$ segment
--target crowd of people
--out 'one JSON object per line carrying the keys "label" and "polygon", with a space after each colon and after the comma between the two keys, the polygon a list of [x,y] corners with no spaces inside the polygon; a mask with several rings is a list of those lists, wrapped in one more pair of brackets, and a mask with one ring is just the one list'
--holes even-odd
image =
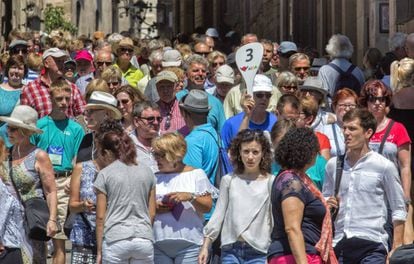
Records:
{"label": "crowd of people", "polygon": [[[50,253],[53,264],[63,264],[66,260],[66,241],[71,240],[71,263],[154,263],[158,264],[257,263],[283,264],[306,263],[385,263],[400,246],[414,243],[412,171],[414,167],[412,148],[414,133],[414,34],[396,33],[390,40],[390,50],[384,54],[374,47],[368,49],[362,62],[352,62],[353,46],[346,35],[336,34],[330,38],[324,55],[290,41],[273,42],[251,33],[240,36],[233,30],[221,38],[216,29],[210,28],[203,34],[180,34],[172,40],[165,39],[139,40],[125,32],[109,34],[97,31],[91,38],[55,31],[48,35],[32,32],[11,31],[1,58],[0,115],[0,263],[45,264]],[[250,94],[235,60],[237,48],[255,41],[263,46],[263,57]],[[45,229],[50,242],[36,240],[27,231],[27,202],[34,198],[45,199],[50,214]],[[224,174],[222,163],[232,164]]]}

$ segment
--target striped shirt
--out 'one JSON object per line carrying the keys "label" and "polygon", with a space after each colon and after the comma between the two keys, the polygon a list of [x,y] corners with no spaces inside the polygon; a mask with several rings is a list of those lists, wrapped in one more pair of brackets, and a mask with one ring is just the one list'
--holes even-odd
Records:
{"label": "striped shirt", "polygon": [[[50,99],[49,85],[44,80],[41,75],[39,78],[31,82],[27,85],[23,87],[23,90],[21,96],[21,105],[28,105],[35,109],[38,113],[40,118],[50,114],[52,110],[52,103]],[[84,110],[85,104],[86,104],[79,90],[76,85],[68,81],[71,87],[71,97],[68,108],[66,112],[67,117],[72,118],[82,114]]]}
{"label": "striped shirt", "polygon": [[168,132],[178,132],[184,136],[188,135],[190,131],[185,122],[181,114],[179,107],[179,102],[176,98],[173,103],[168,104],[160,100],[157,103],[160,108],[160,112],[162,119],[160,126],[160,134],[164,134]]}

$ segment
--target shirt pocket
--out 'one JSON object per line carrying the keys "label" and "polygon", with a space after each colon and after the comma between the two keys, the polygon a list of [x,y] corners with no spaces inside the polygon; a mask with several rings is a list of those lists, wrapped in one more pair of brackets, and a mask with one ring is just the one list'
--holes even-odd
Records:
{"label": "shirt pocket", "polygon": [[360,172],[359,178],[357,182],[358,182],[357,188],[360,192],[364,192],[373,193],[377,192],[379,181],[379,175],[375,173],[365,172]]}

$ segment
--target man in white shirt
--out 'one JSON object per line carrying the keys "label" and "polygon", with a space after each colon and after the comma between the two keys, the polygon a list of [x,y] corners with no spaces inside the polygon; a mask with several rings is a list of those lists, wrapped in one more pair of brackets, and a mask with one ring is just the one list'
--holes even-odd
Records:
{"label": "man in white shirt", "polygon": [[[394,249],[403,243],[404,224],[407,214],[401,185],[397,169],[394,164],[382,156],[369,149],[368,144],[370,137],[375,133],[376,123],[374,116],[365,109],[352,109],[343,117],[345,142],[347,151],[344,160],[338,195],[334,197],[337,157],[330,159],[326,167],[326,174],[323,189],[324,196],[328,197],[328,204],[339,211],[334,222],[335,234],[333,241],[335,252],[340,263],[385,263],[387,256],[391,255]],[[393,238],[391,248],[388,248],[388,241],[389,237],[383,225],[387,222],[387,203],[391,212],[393,227]]]}

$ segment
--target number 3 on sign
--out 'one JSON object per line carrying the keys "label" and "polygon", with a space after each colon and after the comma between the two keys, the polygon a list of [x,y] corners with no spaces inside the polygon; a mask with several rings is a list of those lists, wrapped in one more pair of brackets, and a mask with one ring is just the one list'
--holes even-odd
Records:
{"label": "number 3 on sign", "polygon": [[256,74],[260,66],[263,54],[263,47],[261,43],[249,43],[239,48],[236,53],[236,63],[239,70],[242,76],[245,81],[248,94],[252,94],[253,81]]}

